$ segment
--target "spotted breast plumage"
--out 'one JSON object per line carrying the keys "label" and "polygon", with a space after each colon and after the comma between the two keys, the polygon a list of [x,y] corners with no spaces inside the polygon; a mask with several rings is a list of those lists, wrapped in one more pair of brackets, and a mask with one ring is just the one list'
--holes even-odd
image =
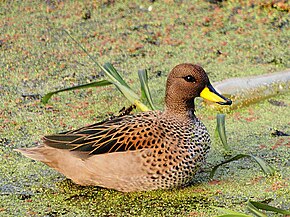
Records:
{"label": "spotted breast plumage", "polygon": [[205,127],[195,115],[194,99],[199,96],[221,104],[230,105],[231,101],[216,92],[211,85],[205,72],[200,66],[191,64],[180,64],[173,68],[168,77],[166,88],[165,107],[164,111],[154,111],[144,112],[118,117],[75,130],[53,135],[45,136],[43,144],[34,148],[16,149],[26,156],[44,163],[62,173],[76,183],[82,185],[94,185],[118,190],[124,192],[171,188],[185,185],[191,180],[198,169],[204,162],[210,146],[210,137]]}

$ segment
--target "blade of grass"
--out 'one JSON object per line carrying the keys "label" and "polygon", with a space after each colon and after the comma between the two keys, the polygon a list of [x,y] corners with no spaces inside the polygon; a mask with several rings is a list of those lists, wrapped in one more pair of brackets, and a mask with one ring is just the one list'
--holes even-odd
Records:
{"label": "blade of grass", "polygon": [[71,39],[72,40],[80,47],[78,48],[82,48],[81,49],[92,61],[93,62],[98,66],[101,70],[106,71],[96,60],[95,62],[95,58],[90,55],[86,50],[78,41],[74,39],[66,29],[62,29],[62,31],[66,33]]}
{"label": "blade of grass", "polygon": [[260,202],[252,201],[249,200],[247,206],[254,207],[257,209],[259,209],[267,211],[271,211],[277,213],[283,214],[285,215],[289,215],[290,213],[290,211],[277,208]]}
{"label": "blade of grass", "polygon": [[140,109],[142,111],[150,111],[150,109],[145,105],[138,100],[135,100],[134,103],[135,106],[136,104],[136,107]]}
{"label": "blade of grass", "polygon": [[52,96],[58,93],[68,91],[80,89],[90,88],[92,87],[96,87],[105,86],[113,84],[113,83],[107,80],[101,80],[103,81],[99,81],[76,86],[63,89],[51,92],[50,92],[46,94],[42,97],[41,102],[44,104],[46,104]]}
{"label": "blade of grass", "polygon": [[154,106],[153,102],[149,88],[148,83],[148,77],[147,70],[138,70],[138,74],[141,86],[141,91],[142,97],[146,99],[148,101],[151,108],[151,109],[156,110],[155,106]]}
{"label": "blade of grass", "polygon": [[215,216],[218,217],[252,217],[252,216],[244,214],[243,214],[237,213],[239,214],[226,214]]}
{"label": "blade of grass", "polygon": [[271,166],[267,164],[264,160],[258,157],[251,155],[249,155],[250,157],[256,161],[266,175],[273,175],[275,173],[275,169]]}
{"label": "blade of grass", "polygon": [[99,64],[86,50],[80,43],[73,38],[67,30],[63,29],[64,32],[70,37],[95,64],[109,77],[109,81],[115,85],[119,90],[130,102],[134,104],[142,111],[147,111],[150,109],[149,108],[139,101],[139,97],[138,96],[127,84],[122,78],[115,68],[114,68],[112,64],[108,63],[105,64],[104,67]]}
{"label": "blade of grass", "polygon": [[238,154],[240,155],[236,155],[236,156],[225,161],[218,164],[219,165],[214,166],[214,167],[210,173],[210,178],[212,179],[218,167],[219,167],[225,164],[230,162],[235,161],[241,158],[246,157],[246,155],[242,154]]}
{"label": "blade of grass", "polygon": [[63,30],[78,46],[91,60],[94,63],[109,77],[111,81],[117,85],[118,84],[125,86],[129,89],[138,97],[130,88],[122,78],[117,71],[112,65],[113,64],[106,63],[104,66],[104,67],[97,62],[93,56],[91,56],[81,44],[73,38],[67,30],[63,29]]}
{"label": "blade of grass", "polygon": [[210,173],[210,178],[214,178],[213,177],[218,167],[227,163],[229,163],[233,161],[239,160],[239,159],[247,157],[250,158],[254,159],[259,165],[265,174],[266,175],[273,175],[274,171],[275,172],[274,168],[267,164],[265,161],[258,157],[252,155],[246,154],[239,154],[215,166]]}
{"label": "blade of grass", "polygon": [[126,83],[118,72],[114,67],[112,64],[107,62],[108,63],[105,63],[104,67],[110,74],[111,75],[121,84],[127,87],[128,88],[130,88],[127,83]]}
{"label": "blade of grass", "polygon": [[219,207],[212,206],[212,208],[216,209],[222,212],[227,213],[222,215],[216,216],[217,217],[252,217],[252,216],[245,214],[241,213],[231,210]]}
{"label": "blade of grass", "polygon": [[114,68],[112,64],[108,63],[106,63],[104,67],[105,71],[106,69],[105,73],[110,77],[115,80],[114,84],[119,90],[131,103],[135,104],[137,108],[138,108],[142,111],[146,111],[151,110],[141,102],[140,101],[138,95],[134,92],[132,90],[122,78],[115,68]]}
{"label": "blade of grass", "polygon": [[146,85],[145,84],[147,81],[148,80],[147,75],[147,71],[142,69],[143,70],[138,70],[138,75],[141,87],[141,99],[146,99],[146,92],[144,87],[142,87]]}
{"label": "blade of grass", "polygon": [[248,203],[247,206],[247,208],[250,212],[259,217],[267,217],[267,215],[266,215],[260,211],[253,205],[250,203]]}
{"label": "blade of grass", "polygon": [[223,145],[224,149],[228,152],[230,152],[230,148],[227,141],[225,126],[225,114],[217,114],[216,118],[217,120],[217,125],[216,130],[218,133],[220,139]]}

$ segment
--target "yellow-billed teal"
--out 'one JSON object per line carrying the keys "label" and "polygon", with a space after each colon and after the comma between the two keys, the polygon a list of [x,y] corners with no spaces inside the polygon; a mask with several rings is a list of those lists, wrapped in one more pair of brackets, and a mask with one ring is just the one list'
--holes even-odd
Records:
{"label": "yellow-billed teal", "polygon": [[98,123],[75,130],[43,137],[45,143],[37,147],[17,150],[26,156],[44,163],[65,175],[76,183],[82,185],[94,185],[126,192],[149,190],[163,188],[169,188],[186,185],[193,177],[200,165],[204,162],[210,146],[210,138],[207,130],[194,113],[194,99],[199,96],[223,105],[230,105],[231,101],[216,92],[210,83],[207,74],[200,66],[191,64],[180,64],[173,68],[168,77],[166,88],[165,111],[153,111],[127,115]]}

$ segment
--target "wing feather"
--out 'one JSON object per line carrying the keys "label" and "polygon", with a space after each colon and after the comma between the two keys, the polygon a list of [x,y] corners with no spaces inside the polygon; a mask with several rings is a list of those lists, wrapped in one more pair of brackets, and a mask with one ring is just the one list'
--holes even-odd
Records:
{"label": "wing feather", "polygon": [[120,117],[107,121],[98,123],[75,130],[53,135],[45,136],[44,139],[44,144],[55,148],[64,149],[69,149],[73,151],[83,152],[89,155],[102,154],[116,152],[122,152],[146,148],[150,148],[151,143],[150,141],[164,136],[164,132],[162,132],[162,128],[160,128],[156,112],[151,112],[146,115],[143,115],[144,113]]}

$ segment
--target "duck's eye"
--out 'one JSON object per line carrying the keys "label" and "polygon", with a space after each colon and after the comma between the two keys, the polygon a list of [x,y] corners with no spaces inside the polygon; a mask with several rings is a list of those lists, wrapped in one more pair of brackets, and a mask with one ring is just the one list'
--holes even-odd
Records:
{"label": "duck's eye", "polygon": [[183,77],[185,81],[194,83],[195,82],[196,82],[195,78],[193,76],[189,75],[184,77]]}

